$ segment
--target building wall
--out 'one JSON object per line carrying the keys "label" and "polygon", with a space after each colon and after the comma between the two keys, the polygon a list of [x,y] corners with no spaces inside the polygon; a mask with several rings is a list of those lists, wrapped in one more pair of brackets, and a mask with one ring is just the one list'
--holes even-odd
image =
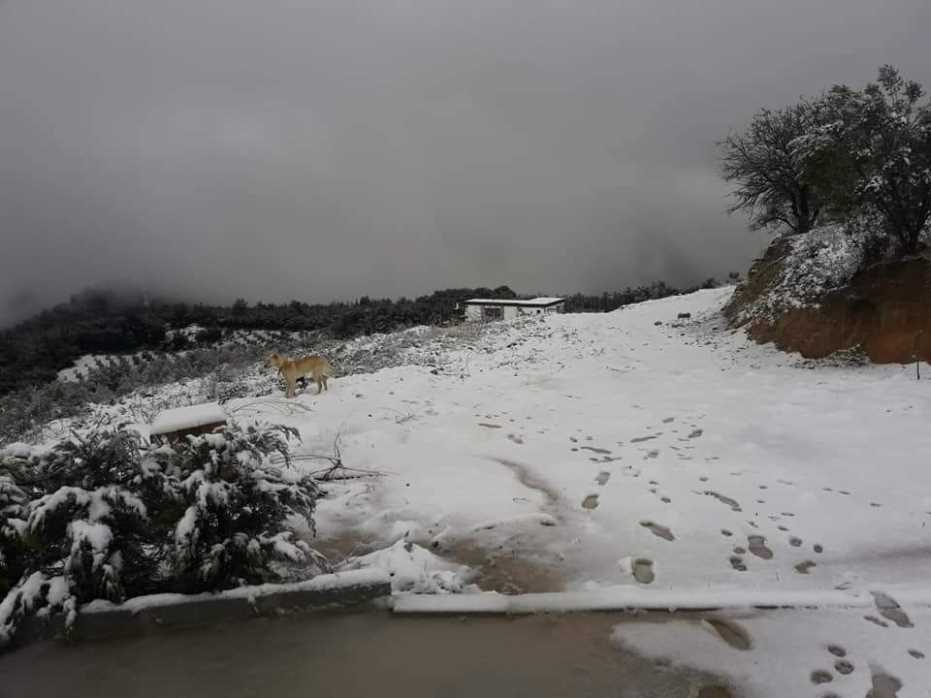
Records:
{"label": "building wall", "polygon": [[[522,317],[564,312],[564,303],[559,304],[544,308],[535,307],[507,305],[503,306],[491,306],[469,305],[465,306],[465,317],[467,321],[481,321],[512,320]],[[497,314],[496,309],[500,309],[501,317],[488,317],[492,313]],[[488,308],[494,310],[486,310]]]}

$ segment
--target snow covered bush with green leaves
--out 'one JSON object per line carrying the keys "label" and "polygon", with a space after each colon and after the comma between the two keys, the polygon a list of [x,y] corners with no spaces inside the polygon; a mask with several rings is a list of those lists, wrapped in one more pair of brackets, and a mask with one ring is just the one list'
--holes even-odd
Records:
{"label": "snow covered bush with green leaves", "polygon": [[[295,524],[312,532],[314,508],[319,492],[313,480],[289,468],[288,440],[298,435],[291,427],[241,427],[235,424],[215,433],[189,437],[182,444],[152,446],[131,430],[104,430],[64,441],[48,452],[21,457],[4,457],[0,463],[0,615],[0,647],[10,642],[24,615],[64,612],[72,623],[79,605],[99,598],[117,603],[134,596],[163,592],[203,592],[309,576],[327,567],[325,560],[292,532]],[[281,457],[281,465],[271,462],[273,454]]]}

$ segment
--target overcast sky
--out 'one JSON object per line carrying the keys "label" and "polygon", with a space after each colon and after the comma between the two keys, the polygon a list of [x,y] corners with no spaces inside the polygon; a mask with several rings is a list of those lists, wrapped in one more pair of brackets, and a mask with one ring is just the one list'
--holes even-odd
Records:
{"label": "overcast sky", "polygon": [[419,294],[443,287],[509,284],[520,291],[601,291],[659,279],[682,284],[744,268],[766,239],[747,232],[744,218],[726,216],[726,187],[718,177],[714,142],[742,124],[762,105],[777,106],[840,82],[859,84],[873,77],[879,64],[893,62],[909,77],[931,84],[931,3],[927,0],[361,0],[0,0],[0,324],[92,284],[126,281],[175,295],[214,301],[354,298]]}

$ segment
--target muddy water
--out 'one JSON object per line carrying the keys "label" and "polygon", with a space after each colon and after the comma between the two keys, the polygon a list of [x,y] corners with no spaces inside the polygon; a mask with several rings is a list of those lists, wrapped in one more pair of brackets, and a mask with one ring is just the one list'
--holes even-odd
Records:
{"label": "muddy water", "polygon": [[608,640],[612,627],[624,618],[607,614],[500,618],[402,618],[383,613],[351,614],[310,614],[252,621],[224,626],[159,632],[139,638],[70,645],[47,643],[28,647],[0,658],[0,697],[5,698],[89,697],[98,698],[281,698],[318,696],[403,698],[529,696],[536,698],[599,696],[656,696],[686,698],[698,695],[732,696],[720,680],[663,666],[620,650]]}

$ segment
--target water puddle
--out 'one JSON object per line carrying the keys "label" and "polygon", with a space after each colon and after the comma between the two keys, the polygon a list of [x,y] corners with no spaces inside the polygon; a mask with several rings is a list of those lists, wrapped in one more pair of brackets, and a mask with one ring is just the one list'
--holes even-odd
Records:
{"label": "water puddle", "polygon": [[584,614],[473,618],[437,617],[399,617],[380,612],[340,614],[323,612],[245,621],[241,623],[163,631],[133,638],[72,644],[43,643],[0,657],[3,696],[99,698],[163,698],[167,696],[197,696],[201,698],[242,698],[258,696],[280,698],[388,696],[427,698],[442,696],[533,696],[541,698],[620,695],[662,696],[666,698],[733,698],[722,678],[645,659],[611,641],[612,629],[630,618],[619,614]]}
{"label": "water puddle", "polygon": [[504,546],[491,550],[486,549],[468,541],[459,541],[441,550],[434,551],[443,558],[459,564],[468,565],[476,574],[470,581],[484,591],[496,591],[503,594],[556,592],[565,590],[565,584],[558,567],[559,560],[547,560],[544,554]]}

